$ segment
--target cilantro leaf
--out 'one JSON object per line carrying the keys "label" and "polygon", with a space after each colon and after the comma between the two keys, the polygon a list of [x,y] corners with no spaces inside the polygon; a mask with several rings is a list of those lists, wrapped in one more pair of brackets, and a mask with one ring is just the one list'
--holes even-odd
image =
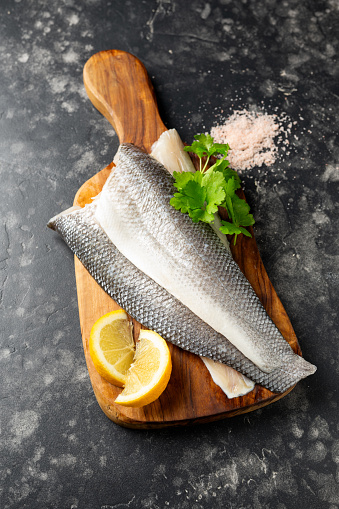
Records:
{"label": "cilantro leaf", "polygon": [[241,187],[240,181],[236,179],[232,176],[232,177],[228,179],[225,183],[225,189],[227,195],[228,193],[231,197],[232,196],[236,193],[234,192]]}
{"label": "cilantro leaf", "polygon": [[188,181],[192,180],[196,180],[195,175],[195,173],[189,172],[173,172],[173,177],[175,178],[175,182],[174,185],[179,191],[183,188],[184,188]]}
{"label": "cilantro leaf", "polygon": [[214,215],[206,210],[207,209],[195,209],[188,212],[193,222],[198,222],[199,220],[208,223],[212,222],[214,219]]}
{"label": "cilantro leaf", "polygon": [[[237,236],[237,234],[242,233],[251,238],[251,234],[243,227],[252,225],[255,222],[252,214],[249,213],[250,208],[246,201],[238,196],[235,192],[240,186],[239,182],[232,177],[227,181],[225,189],[226,193],[225,202],[221,205],[226,207],[229,216],[232,220],[233,233]],[[222,222],[223,226],[219,229],[224,233],[228,233],[230,229],[229,223]]]}
{"label": "cilantro leaf", "polygon": [[222,155],[227,156],[228,152],[230,148],[231,147],[227,144],[222,144],[214,143],[214,152],[212,153],[218,153]]}
{"label": "cilantro leaf", "polygon": [[233,199],[235,195],[235,191],[240,187],[240,183],[239,182],[235,180],[236,179],[232,177],[225,183],[224,187],[226,195],[225,198],[225,202],[221,205],[226,208],[227,211],[229,216],[236,225],[238,224],[235,220],[234,210],[233,205]]}
{"label": "cilantro leaf", "polygon": [[249,226],[254,224],[254,220],[253,215],[249,213],[250,207],[247,202],[239,197],[235,194],[233,198],[233,208],[235,220],[236,224],[244,226]]}
{"label": "cilantro leaf", "polygon": [[189,180],[179,193],[175,193],[173,198],[170,200],[170,204],[182,212],[188,212],[193,209],[199,209],[203,207],[205,202],[206,194],[206,189],[197,182],[193,180]]}
{"label": "cilantro leaf", "polygon": [[207,203],[206,208],[207,212],[214,214],[218,210],[218,206],[222,203],[225,197],[225,192],[223,188],[223,177],[221,173],[209,173],[204,175],[202,179],[202,184],[206,189],[206,201]]}
{"label": "cilantro leaf", "polygon": [[[210,167],[211,170],[214,171],[219,170],[217,171],[222,171],[229,166],[229,161],[223,158],[224,159],[217,159],[213,166]],[[233,169],[232,171],[234,171]]]}
{"label": "cilantro leaf", "polygon": [[230,222],[222,220],[222,222],[221,220],[222,226],[221,225],[220,230],[222,233],[231,235],[236,234],[242,233],[242,230],[245,230],[247,234],[249,233],[248,231],[241,227],[237,226]]}
{"label": "cilantro leaf", "polygon": [[226,182],[231,178],[233,177],[238,183],[239,181],[239,188],[241,180],[237,172],[229,167],[229,162],[226,160],[220,160],[218,159],[214,166],[213,164],[212,171],[214,171],[221,172]]}
{"label": "cilantro leaf", "polygon": [[190,210],[189,209],[186,197],[180,193],[175,193],[173,197],[170,199],[170,203],[176,210],[180,210],[182,213],[186,213]]}
{"label": "cilantro leaf", "polygon": [[[222,221],[220,232],[234,236],[234,244],[239,233],[252,237],[245,227],[254,224],[253,215],[249,213],[250,208],[246,201],[238,196],[235,191],[241,187],[241,181],[237,172],[230,168],[226,158],[230,147],[226,144],[214,143],[213,137],[208,134],[194,135],[194,140],[191,146],[184,147],[184,151],[196,153],[200,160],[200,170],[195,173],[187,172],[174,172],[173,175],[175,180],[174,185],[178,191],[170,200],[172,206],[184,213],[188,213],[193,222],[201,221],[211,223],[214,219],[214,215],[217,211],[219,206],[225,207],[232,222]],[[216,162],[207,169],[210,157],[214,155],[223,157],[216,159]],[[206,160],[202,166],[202,160],[203,156]]]}
{"label": "cilantro leaf", "polygon": [[[204,172],[206,170],[210,157],[216,154],[220,154],[224,156],[222,160],[226,158],[229,148],[229,144],[220,144],[214,143],[213,137],[209,134],[201,134],[194,136],[195,140],[191,146],[185,146],[183,150],[197,154],[200,160],[200,172]],[[202,157],[207,157],[204,165],[202,168]]]}
{"label": "cilantro leaf", "polygon": [[253,236],[244,228],[240,226],[237,226],[232,223],[225,221],[222,220],[222,226],[220,227],[220,231],[225,234],[231,235],[235,235],[234,241],[234,245],[236,244],[237,236],[238,234],[242,233],[246,236],[251,237]]}
{"label": "cilantro leaf", "polygon": [[213,155],[216,151],[214,145],[214,141],[211,135],[207,134],[200,134],[194,136],[195,140],[191,146],[184,147],[184,151],[189,151],[195,153],[200,157]]}
{"label": "cilantro leaf", "polygon": [[[188,174],[176,173],[174,174],[176,181],[174,184],[179,190],[170,201],[171,205],[178,210],[185,213],[187,212],[193,221],[196,222],[200,220],[206,222],[210,222],[214,220],[214,213],[218,210],[218,206],[222,203],[225,198],[225,192],[223,188],[223,177],[221,173],[213,173],[203,174],[197,172]],[[184,177],[181,175],[187,175]]]}

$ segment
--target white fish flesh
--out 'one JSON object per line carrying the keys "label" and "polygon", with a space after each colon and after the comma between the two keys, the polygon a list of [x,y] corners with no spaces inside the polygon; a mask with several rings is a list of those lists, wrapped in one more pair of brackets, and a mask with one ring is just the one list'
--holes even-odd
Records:
{"label": "white fish flesh", "polygon": [[173,175],[174,171],[180,172],[189,171],[194,173],[196,171],[194,166],[188,153],[183,150],[184,145],[178,133],[175,129],[170,129],[162,133],[157,141],[153,144],[151,153],[150,155],[163,164],[168,171]]}
{"label": "white fish flesh", "polygon": [[[162,133],[158,140],[154,144],[152,148],[151,156],[164,165],[171,175],[175,172],[190,172],[194,173],[196,170],[188,153],[184,151],[184,145],[176,129],[171,129]],[[221,388],[228,398],[238,397],[246,394],[254,389],[254,383],[246,377],[232,368],[223,363],[219,363],[207,358],[201,357],[214,382]],[[227,236],[220,232],[221,221],[219,215],[215,213],[212,227],[224,244],[227,249],[230,250]]]}
{"label": "white fish flesh", "polygon": [[227,396],[230,399],[244,395],[253,390],[255,384],[245,376],[232,368],[222,363],[213,361],[214,360],[204,357],[200,357],[208,370],[215,384],[219,386]]}

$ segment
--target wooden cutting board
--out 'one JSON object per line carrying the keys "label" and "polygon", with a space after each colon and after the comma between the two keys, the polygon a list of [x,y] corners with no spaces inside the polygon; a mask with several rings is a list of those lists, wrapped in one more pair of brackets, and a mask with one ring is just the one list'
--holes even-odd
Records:
{"label": "wooden cutting board", "polygon": [[[237,398],[229,399],[212,380],[206,368],[199,357],[170,344],[173,365],[173,369],[170,381],[165,391],[156,402],[141,408],[127,408],[114,404],[115,399],[121,390],[107,382],[97,373],[90,358],[88,342],[90,331],[95,321],[103,315],[119,307],[100,287],[89,274],[76,257],[75,268],[81,329],[85,356],[92,385],[98,402],[104,413],[113,421],[123,426],[139,428],[151,428],[207,422],[249,412],[271,403],[286,395],[289,391],[282,394],[275,394],[258,385],[247,395]],[[91,57],[84,67],[84,84],[89,97],[93,104],[110,122],[118,135],[120,143],[131,142],[149,152],[152,145],[166,128],[160,117],[153,88],[143,64],[131,54],[117,50],[99,52]],[[240,235],[235,248],[232,244],[232,251],[234,258],[252,285],[267,311],[295,352],[301,354],[297,339],[287,315],[268,277],[260,257],[254,237],[250,238]],[[74,204],[83,206],[99,193],[114,165],[113,162],[85,183],[75,196]],[[134,321],[134,330],[137,337],[141,325]]]}

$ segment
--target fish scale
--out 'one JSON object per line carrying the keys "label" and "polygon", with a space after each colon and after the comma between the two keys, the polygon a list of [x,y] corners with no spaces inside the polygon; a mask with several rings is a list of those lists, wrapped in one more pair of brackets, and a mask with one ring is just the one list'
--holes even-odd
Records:
{"label": "fish scale", "polygon": [[81,209],[66,211],[51,219],[48,226],[58,232],[83,265],[102,288],[124,309],[139,322],[148,328],[157,332],[168,341],[182,348],[198,355],[211,358],[216,361],[225,363],[244,374],[253,381],[266,387],[274,392],[283,392],[313,371],[313,367],[299,356],[295,356],[302,364],[293,366],[287,371],[280,368],[269,373],[263,372],[240,352],[224,337],[209,326],[163,288],[138,269],[121,254],[95,220],[94,215],[97,204],[95,201]]}

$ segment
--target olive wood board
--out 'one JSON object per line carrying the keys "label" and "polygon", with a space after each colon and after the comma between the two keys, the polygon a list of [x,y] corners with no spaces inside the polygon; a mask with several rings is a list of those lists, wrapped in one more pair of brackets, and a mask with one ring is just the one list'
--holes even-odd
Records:
{"label": "olive wood board", "polygon": [[[89,374],[95,395],[102,410],[111,420],[120,425],[133,428],[152,428],[208,422],[249,412],[274,402],[286,395],[291,389],[281,394],[276,394],[257,384],[253,390],[245,396],[229,399],[213,381],[200,357],[168,343],[171,352],[173,367],[169,385],[157,401],[140,408],[123,407],[114,402],[121,389],[112,385],[101,377],[95,369],[89,354],[89,338],[91,329],[96,320],[106,313],[119,308],[118,304],[102,290],[75,256],[75,269],[81,330],[85,356]],[[117,133],[120,143],[131,142],[149,152],[152,145],[166,128],[160,117],[153,88],[144,66],[134,55],[118,50],[110,50],[95,54],[87,62],[84,68],[84,84],[89,97],[93,104],[109,121]],[[301,354],[297,339],[288,316],[271,283],[263,265],[255,239],[239,235],[236,246],[231,245],[233,257],[255,290],[267,312],[296,353]],[[89,203],[101,190],[110,172],[115,170],[112,163],[85,183],[76,194],[74,204],[82,207]],[[142,326],[133,319],[135,338]]]}

